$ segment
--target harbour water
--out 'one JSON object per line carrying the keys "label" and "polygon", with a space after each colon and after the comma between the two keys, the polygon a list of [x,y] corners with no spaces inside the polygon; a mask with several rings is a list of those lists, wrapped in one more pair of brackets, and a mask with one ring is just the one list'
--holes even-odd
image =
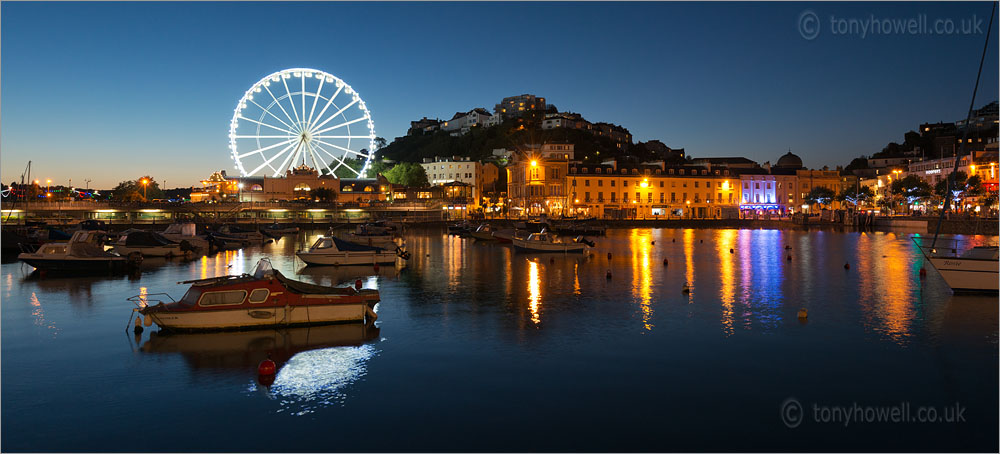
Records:
{"label": "harbour water", "polygon": [[[592,255],[525,254],[499,244],[477,243],[432,227],[404,234],[411,257],[405,269],[358,267],[306,267],[293,255],[320,232],[305,232],[272,244],[190,260],[145,260],[141,277],[37,277],[22,263],[2,264],[0,451],[782,451],[996,451],[998,447],[998,298],[953,295],[929,264],[925,279],[918,272],[926,264],[907,234],[821,231],[617,229],[598,239]],[[177,298],[187,289],[177,281],[250,271],[261,256],[287,275],[310,283],[349,285],[357,279],[381,292],[376,328],[352,325],[197,335],[132,334],[126,327],[132,294],[166,292]],[[842,407],[863,420],[868,409],[898,407],[914,414],[932,407],[940,421],[838,421],[828,409]],[[271,352],[281,369],[270,388],[257,383],[256,364]],[[942,421],[950,408],[960,408],[960,419]],[[797,424],[788,402],[799,404]],[[796,317],[802,307],[808,310],[807,321]]]}

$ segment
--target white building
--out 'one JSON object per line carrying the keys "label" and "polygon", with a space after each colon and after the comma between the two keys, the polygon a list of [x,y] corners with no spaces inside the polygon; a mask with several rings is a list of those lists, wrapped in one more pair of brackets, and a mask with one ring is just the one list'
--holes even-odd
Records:
{"label": "white building", "polygon": [[452,119],[441,123],[440,129],[454,133],[465,134],[474,126],[486,126],[492,114],[481,108],[477,108],[467,112],[456,112]]}
{"label": "white building", "polygon": [[445,157],[425,158],[421,164],[427,175],[429,183],[433,186],[441,185],[457,181],[472,186],[474,205],[478,205],[484,193],[494,185],[498,177],[498,169],[496,165],[489,163],[484,164],[465,157]]}

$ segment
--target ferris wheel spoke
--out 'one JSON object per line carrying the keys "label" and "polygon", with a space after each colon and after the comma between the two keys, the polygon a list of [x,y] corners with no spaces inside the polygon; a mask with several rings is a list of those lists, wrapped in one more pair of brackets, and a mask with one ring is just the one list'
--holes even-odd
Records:
{"label": "ferris wheel spoke", "polygon": [[279,167],[275,170],[274,177],[279,177],[281,173],[282,169],[287,169],[290,162],[295,162],[291,160],[298,154],[300,149],[303,142],[299,141],[294,144],[295,148],[285,159]]}
{"label": "ferris wheel spoke", "polygon": [[293,112],[295,116],[295,121],[297,124],[301,124],[301,120],[299,118],[297,111],[296,112],[294,101],[292,97],[292,92],[288,89],[287,80],[286,78],[282,77],[282,82],[286,91],[288,94],[289,102],[292,108]]}
{"label": "ferris wheel spoke", "polygon": [[314,131],[313,134],[322,134],[322,133],[346,126],[362,121],[366,120],[368,116],[363,116],[356,119],[352,120],[330,127],[318,131]]}
{"label": "ferris wheel spoke", "polygon": [[325,77],[320,78],[319,86],[316,92],[313,96],[314,96],[314,100],[311,108],[310,113],[306,121],[307,128],[312,121],[320,94],[322,91],[325,80]]}
{"label": "ferris wheel spoke", "polygon": [[239,139],[282,139],[295,140],[297,136],[291,135],[236,135],[232,137]]}
{"label": "ferris wheel spoke", "polygon": [[360,172],[353,169],[354,168],[347,164],[343,159],[328,151],[324,148],[319,146],[319,144],[316,144],[317,148],[321,150],[328,155],[340,163],[338,165],[334,170],[342,166],[346,167],[352,171],[360,177]]}
{"label": "ferris wheel spoke", "polygon": [[[294,124],[296,121],[292,119],[292,116],[288,114],[281,103],[269,89],[267,85],[264,85],[264,89],[267,91],[274,101],[285,115],[289,122]],[[293,126],[286,124],[291,129],[295,129]],[[287,91],[287,85],[286,88]]]}
{"label": "ferris wheel spoke", "polygon": [[280,156],[288,151],[295,146],[295,143],[291,143],[270,158],[265,160],[263,164],[262,164],[249,173],[251,175],[255,174],[261,170],[265,167],[269,167],[274,168],[270,166],[271,161],[272,162]]}
{"label": "ferris wheel spoke", "polygon": [[237,155],[238,158],[243,158],[251,155],[255,153],[259,153],[264,154],[261,152],[271,149],[288,144],[297,140],[293,138],[294,139],[289,139],[284,141],[251,151],[243,154]]}
{"label": "ferris wheel spoke", "polygon": [[371,135],[357,136],[351,135],[331,136],[315,135],[311,137],[315,139],[317,138],[324,139],[371,139]]}
{"label": "ferris wheel spoke", "polygon": [[306,92],[305,87],[305,72],[301,72],[301,93],[302,121],[306,123],[305,106],[305,96]]}
{"label": "ferris wheel spoke", "polygon": [[272,113],[271,111],[252,100],[248,100],[252,103],[279,122],[290,129],[293,129],[293,126],[285,122],[281,119]]}
{"label": "ferris wheel spoke", "polygon": [[[307,147],[309,147],[313,157],[313,161],[317,169],[322,169],[320,168],[325,167],[330,174],[332,171],[329,167],[325,162],[325,161],[317,157],[318,154],[314,148],[313,150],[313,145],[307,143]],[[319,173],[322,174],[322,172]]]}
{"label": "ferris wheel spoke", "polygon": [[280,131],[285,132],[289,134],[289,136],[295,136],[296,134],[295,132],[269,124],[265,123],[245,117],[241,115],[238,118],[258,124],[262,126],[268,127]]}
{"label": "ferris wheel spoke", "polygon": [[346,153],[352,153],[358,156],[363,157],[368,157],[368,155],[354,150],[330,143],[317,139],[313,138],[313,141],[321,143],[328,146],[345,152]]}
{"label": "ferris wheel spoke", "polygon": [[322,118],[324,114],[333,102],[333,101],[340,93],[344,89],[342,84],[335,92],[327,101],[323,108],[317,116],[316,119],[317,121]]}
{"label": "ferris wheel spoke", "polygon": [[312,134],[319,134],[326,131],[326,130],[321,131],[317,130],[327,123],[336,118],[345,111],[353,105],[358,102],[360,98],[352,100],[352,102],[346,105],[321,123],[312,128]]}

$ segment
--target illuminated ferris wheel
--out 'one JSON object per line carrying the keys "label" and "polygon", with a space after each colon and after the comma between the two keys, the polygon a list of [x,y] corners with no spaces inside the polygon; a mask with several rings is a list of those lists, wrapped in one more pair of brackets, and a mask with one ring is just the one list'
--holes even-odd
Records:
{"label": "illuminated ferris wheel", "polygon": [[251,87],[238,102],[231,122],[229,135],[231,156],[242,176],[265,175],[279,177],[288,170],[303,164],[315,168],[322,174],[332,174],[343,166],[350,170],[351,176],[361,176],[367,168],[376,150],[374,125],[365,103],[352,87],[331,74],[313,69],[296,68],[283,70],[266,76]]}

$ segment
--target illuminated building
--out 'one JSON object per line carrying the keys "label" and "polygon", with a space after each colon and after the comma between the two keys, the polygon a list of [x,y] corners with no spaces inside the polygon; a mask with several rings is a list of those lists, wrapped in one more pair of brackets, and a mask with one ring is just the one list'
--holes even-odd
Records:
{"label": "illuminated building", "polygon": [[445,157],[425,158],[421,164],[427,175],[428,181],[433,187],[453,182],[460,182],[471,187],[471,193],[468,197],[473,206],[478,206],[487,192],[492,192],[498,177],[499,169],[495,164],[473,161],[469,158],[456,156],[451,158]]}
{"label": "illuminated building", "polygon": [[534,216],[543,214],[557,216],[563,215],[567,204],[566,179],[569,163],[574,157],[574,144],[548,143],[543,145],[536,151],[520,151],[513,153],[510,164],[506,167],[508,186],[507,190],[511,213],[516,216]]}
{"label": "illuminated building", "polygon": [[662,161],[619,166],[614,160],[598,165],[571,164],[567,176],[567,188],[569,192],[570,216],[622,219],[644,218],[653,219],[718,219],[736,216],[736,208],[739,203],[739,177],[728,169],[711,169],[695,166],[666,167]]}

